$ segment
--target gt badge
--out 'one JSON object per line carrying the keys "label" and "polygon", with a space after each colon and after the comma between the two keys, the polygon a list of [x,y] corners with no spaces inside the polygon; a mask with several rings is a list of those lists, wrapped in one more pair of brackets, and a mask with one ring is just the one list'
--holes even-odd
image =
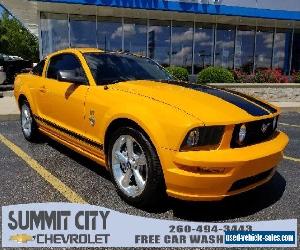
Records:
{"label": "gt badge", "polygon": [[91,127],[92,126],[94,126],[96,121],[95,116],[95,111],[94,110],[90,110],[90,114],[89,119]]}

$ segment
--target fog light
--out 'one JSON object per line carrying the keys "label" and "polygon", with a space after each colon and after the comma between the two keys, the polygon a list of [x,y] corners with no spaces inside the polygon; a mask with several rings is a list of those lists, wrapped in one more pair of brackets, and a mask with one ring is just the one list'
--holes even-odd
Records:
{"label": "fog light", "polygon": [[240,128],[238,139],[238,143],[241,144],[243,143],[246,137],[247,129],[246,131],[246,126],[244,125],[243,124]]}
{"label": "fog light", "polygon": [[214,168],[198,167],[181,166],[179,166],[179,168],[185,171],[186,171],[198,174],[223,174],[225,172],[225,168]]}

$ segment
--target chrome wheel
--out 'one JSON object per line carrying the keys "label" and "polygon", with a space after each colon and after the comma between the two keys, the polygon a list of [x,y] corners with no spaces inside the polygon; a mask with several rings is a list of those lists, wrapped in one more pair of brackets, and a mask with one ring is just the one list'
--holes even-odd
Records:
{"label": "chrome wheel", "polygon": [[111,158],[112,160],[112,172],[116,182],[121,191],[126,195],[131,197],[135,197],[140,195],[144,190],[147,182],[148,174],[148,167],[146,157],[142,147],[132,136],[128,135],[120,135],[117,139],[113,145]]}
{"label": "chrome wheel", "polygon": [[21,123],[22,129],[25,135],[28,137],[31,135],[32,131],[32,118],[30,110],[28,106],[29,105],[24,104],[22,107],[21,114]]}

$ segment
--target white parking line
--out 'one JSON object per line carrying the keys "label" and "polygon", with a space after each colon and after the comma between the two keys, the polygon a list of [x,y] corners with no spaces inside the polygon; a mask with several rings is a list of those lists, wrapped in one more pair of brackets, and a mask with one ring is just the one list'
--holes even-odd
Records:
{"label": "white parking line", "polygon": [[293,127],[300,128],[300,125],[291,124],[285,123],[283,123],[279,122],[280,125]]}
{"label": "white parking line", "polygon": [[73,203],[83,203],[81,204],[87,203],[84,199],[69,187],[66,185],[59,179],[53,175],[36,161],[32,158],[19,147],[17,146],[1,134],[0,135],[0,142],[1,142],[14,152],[17,156],[24,160],[28,165],[30,167],[38,173],[44,180],[50,184],[58,191],[69,201]]}
{"label": "white parking line", "polygon": [[284,154],[283,158],[289,160],[297,162],[300,162],[300,159],[298,158],[297,158],[286,156]]}

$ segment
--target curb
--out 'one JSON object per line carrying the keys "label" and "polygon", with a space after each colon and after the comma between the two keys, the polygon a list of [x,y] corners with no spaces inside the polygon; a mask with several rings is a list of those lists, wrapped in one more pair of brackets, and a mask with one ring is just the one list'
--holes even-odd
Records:
{"label": "curb", "polygon": [[0,122],[5,121],[15,121],[20,119],[20,115],[18,114],[2,114],[4,115],[0,115]]}
{"label": "curb", "polygon": [[282,113],[295,112],[300,113],[300,106],[296,107],[280,107],[280,108],[282,112]]}
{"label": "curb", "polygon": [[5,97],[12,97],[14,95],[14,91],[13,90],[9,90],[9,91],[0,92],[0,98]]}
{"label": "curb", "polygon": [[300,102],[269,102],[273,105],[280,108],[283,113],[290,112],[299,112],[300,114]]}

